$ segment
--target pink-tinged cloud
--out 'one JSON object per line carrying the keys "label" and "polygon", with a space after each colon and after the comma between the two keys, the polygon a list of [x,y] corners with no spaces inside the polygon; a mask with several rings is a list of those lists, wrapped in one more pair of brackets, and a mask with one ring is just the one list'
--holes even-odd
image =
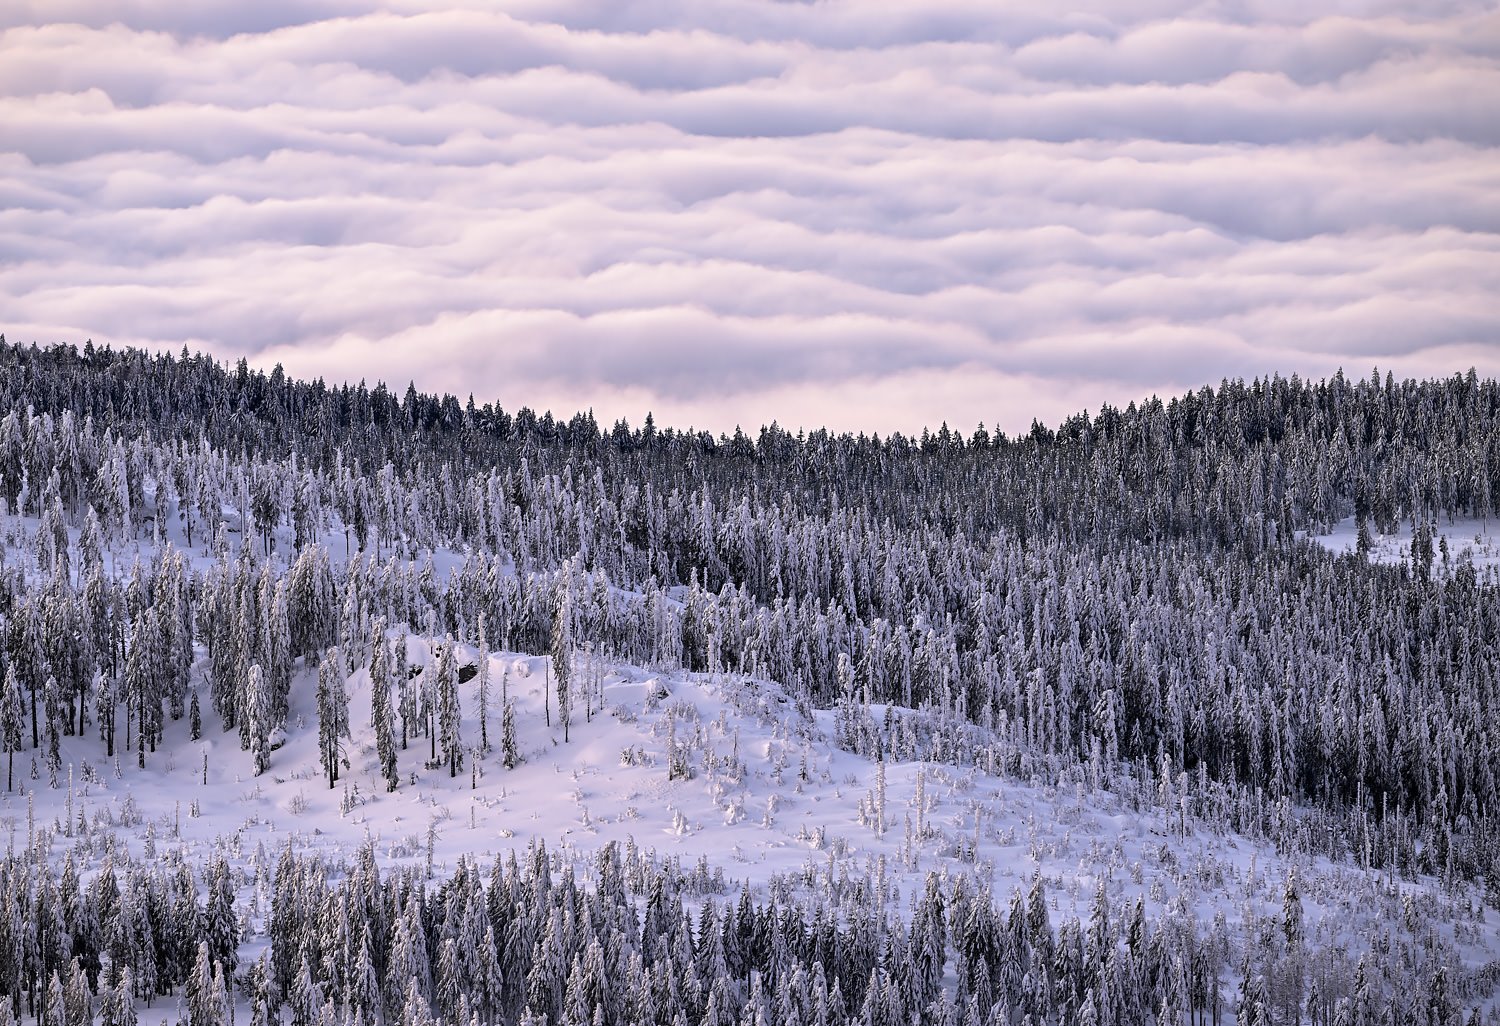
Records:
{"label": "pink-tinged cloud", "polygon": [[1178,0],[1070,5],[944,0],[911,4],[524,0],[500,12],[487,3],[355,2],[175,5],[148,0],[51,0],[0,9],[0,329],[10,339],[194,348],[334,380],[382,379],[534,408],[729,430],[769,423],[885,432],[981,422],[1013,431],[1085,408],[1261,373],[1500,371],[1500,14],[1472,3],[1362,3],[1360,15],[1325,16],[1275,0],[1213,8]]}

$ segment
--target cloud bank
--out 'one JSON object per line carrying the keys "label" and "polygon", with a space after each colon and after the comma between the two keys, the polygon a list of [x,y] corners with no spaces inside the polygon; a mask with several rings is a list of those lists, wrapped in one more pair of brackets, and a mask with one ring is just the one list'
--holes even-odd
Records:
{"label": "cloud bank", "polygon": [[337,1],[257,4],[40,0],[0,8],[0,327],[9,339],[197,349],[333,380],[379,380],[535,408],[727,430],[767,423],[885,432],[981,422],[1013,431],[1081,409],[1258,373],[1500,373],[1500,13],[1481,3],[1303,5],[1267,0],[1092,5],[1061,14],[1054,3],[975,0],[672,3],[524,0],[507,6]]}

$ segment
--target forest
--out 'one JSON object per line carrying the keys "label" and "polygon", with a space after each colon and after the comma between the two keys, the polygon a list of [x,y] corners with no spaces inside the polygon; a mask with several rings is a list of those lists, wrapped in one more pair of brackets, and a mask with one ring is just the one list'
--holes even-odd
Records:
{"label": "forest", "polygon": [[[0,1022],[133,1024],[170,994],[191,1026],[286,1023],[823,1024],[1448,1023],[1495,1021],[1500,949],[1481,965],[1460,965],[1408,896],[1406,929],[1351,957],[1311,938],[1295,872],[1276,882],[1281,908],[1253,929],[1098,891],[1086,916],[1056,916],[1039,875],[1007,895],[961,873],[931,874],[902,907],[876,908],[858,876],[787,894],[603,844],[583,881],[543,843],[450,870],[382,864],[372,843],[330,858],[285,848],[238,866],[159,853],[138,859],[91,838],[83,866],[31,809],[68,789],[67,837],[95,829],[73,814],[72,752],[139,773],[172,759],[171,726],[246,753],[254,775],[268,772],[307,695],[325,789],[350,786],[349,738],[368,732],[385,792],[517,766],[539,728],[492,673],[492,651],[547,656],[541,696],[554,743],[607,713],[605,666],[773,684],[806,723],[830,715],[830,746],[880,766],[937,765],[1031,786],[1105,792],[1198,826],[1394,881],[1417,881],[1485,915],[1500,910],[1500,587],[1495,569],[1453,532],[1500,515],[1500,385],[1471,371],[1440,380],[1271,377],[1086,413],[1018,435],[943,427],[916,437],[786,432],[774,424],[733,436],[505,409],[451,396],[299,380],[197,355],[5,343],[0,336],[0,633],[0,748],[12,835],[0,882]],[[666,741],[667,779],[727,771],[687,728]],[[1351,519],[1358,542],[1340,553],[1318,539]],[[1409,534],[1399,562],[1372,557],[1378,539]],[[350,681],[370,691],[369,720],[351,714]],[[246,918],[264,917],[266,945],[242,945]]]}

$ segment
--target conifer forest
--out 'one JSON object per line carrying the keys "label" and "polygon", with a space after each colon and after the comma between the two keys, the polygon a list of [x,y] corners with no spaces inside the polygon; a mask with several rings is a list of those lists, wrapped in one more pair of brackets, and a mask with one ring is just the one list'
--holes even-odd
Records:
{"label": "conifer forest", "polygon": [[916,437],[787,432],[774,424],[730,435],[503,409],[466,397],[292,378],[196,355],[0,341],[0,1026],[347,1026],[908,1026],[1455,1026],[1500,1021],[1500,384],[1471,372],[1421,382],[1382,375],[1232,380],[1007,434],[945,425]]}

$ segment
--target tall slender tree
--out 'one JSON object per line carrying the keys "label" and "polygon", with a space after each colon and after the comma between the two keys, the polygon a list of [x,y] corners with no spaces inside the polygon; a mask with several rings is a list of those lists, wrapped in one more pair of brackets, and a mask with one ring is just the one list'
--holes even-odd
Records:
{"label": "tall slender tree", "polygon": [[7,754],[7,791],[14,791],[14,756],[21,748],[23,741],[22,727],[24,720],[24,710],[21,691],[14,664],[6,666],[3,684],[0,688],[0,749]]}
{"label": "tall slender tree", "polygon": [[393,714],[390,697],[389,648],[384,633],[383,621],[377,620],[375,624],[371,663],[369,671],[372,692],[371,707],[371,726],[376,738],[377,757],[387,792],[396,790],[399,784],[397,757],[394,738]]}
{"label": "tall slender tree", "polygon": [[319,664],[318,671],[316,700],[319,723],[320,762],[329,781],[330,790],[335,787],[339,776],[339,768],[343,757],[342,740],[350,737],[349,712],[349,699],[344,672],[343,662],[336,647],[328,650]]}

